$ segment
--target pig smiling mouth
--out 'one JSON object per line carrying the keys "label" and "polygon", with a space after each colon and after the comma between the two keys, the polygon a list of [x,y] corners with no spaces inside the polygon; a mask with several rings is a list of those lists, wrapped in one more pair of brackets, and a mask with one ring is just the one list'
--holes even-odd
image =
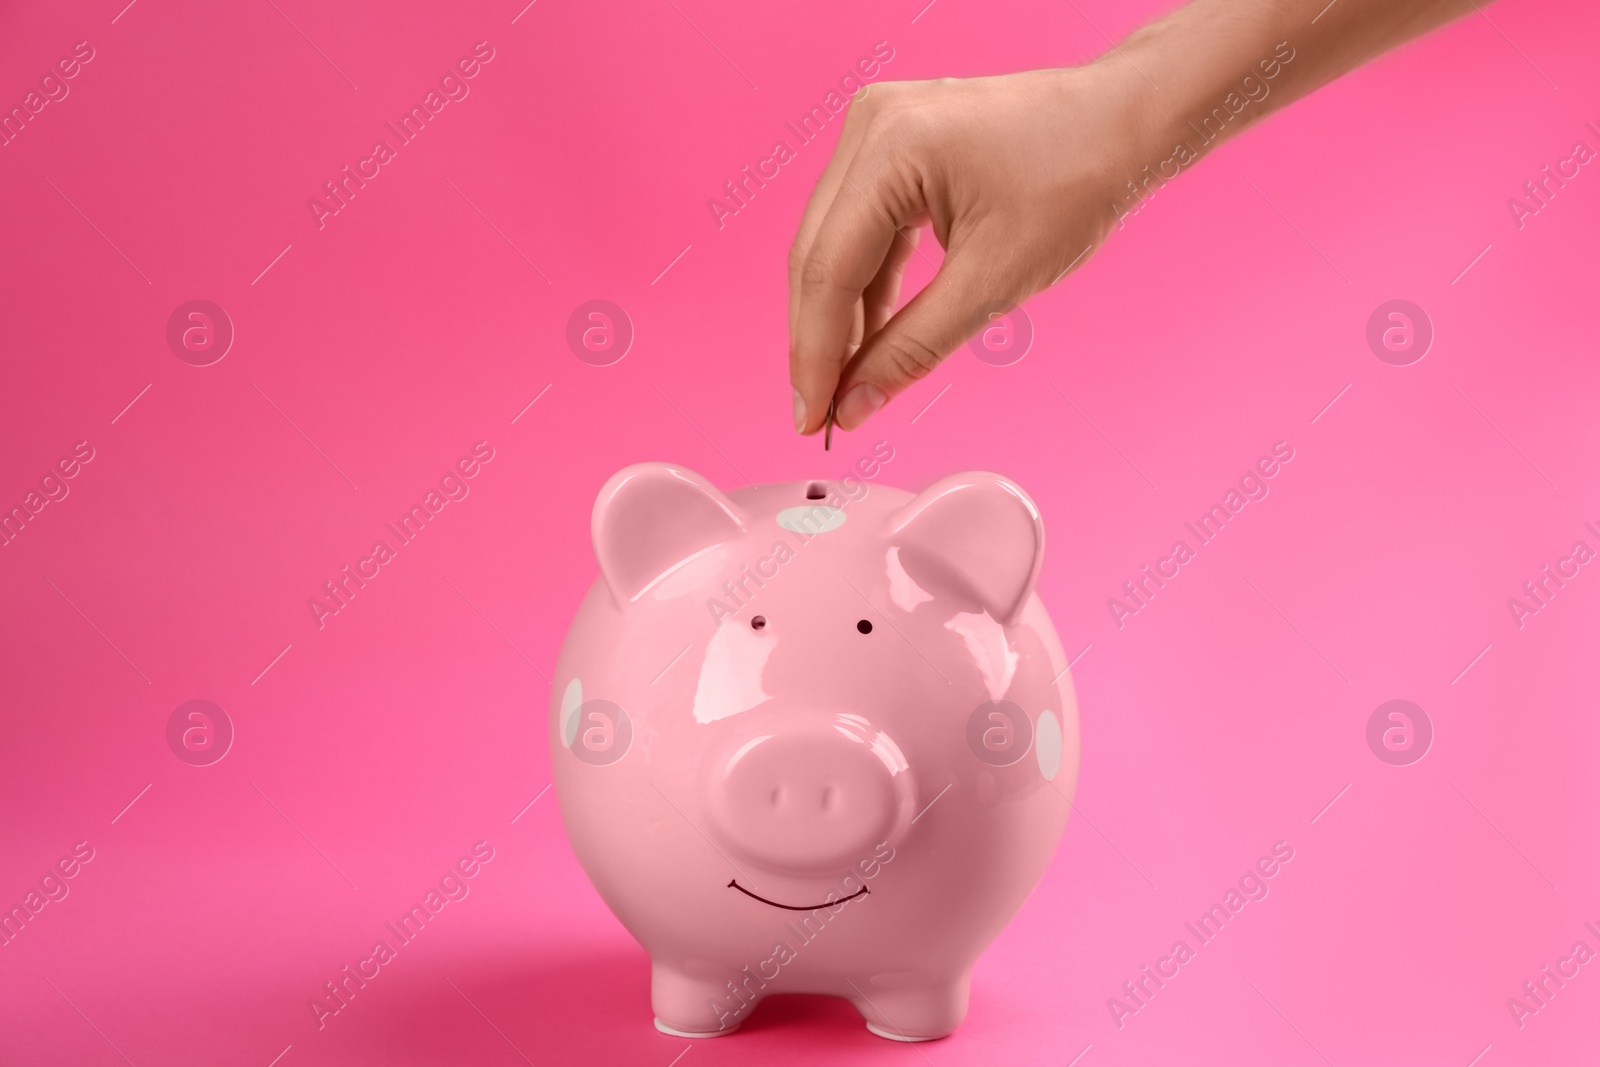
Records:
{"label": "pig smiling mouth", "polygon": [[737,889],[741,892],[761,902],[780,909],[800,911],[811,911],[825,907],[831,907],[870,893],[865,885],[857,892],[847,897],[821,904],[803,907],[780,904],[760,896],[738,885],[736,880],[731,880],[727,887]]}

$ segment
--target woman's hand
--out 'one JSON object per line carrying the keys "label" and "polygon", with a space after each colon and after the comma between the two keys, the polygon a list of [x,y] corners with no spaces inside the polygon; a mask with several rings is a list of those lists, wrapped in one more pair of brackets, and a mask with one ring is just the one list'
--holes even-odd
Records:
{"label": "woman's hand", "polygon": [[[796,430],[808,434],[822,429],[832,402],[841,428],[854,429],[909,384],[926,375],[994,314],[1008,310],[1082,263],[1137,202],[1218,145],[1273,111],[1403,42],[1477,7],[1468,0],[1192,0],[1084,67],[971,79],[873,84],[853,99],[837,147],[809,203],[790,254],[790,366]],[[896,314],[903,271],[926,224],[947,252],[936,278]]]}
{"label": "woman's hand", "polygon": [[[1141,125],[1135,118],[1139,95],[1123,73],[1094,64],[1085,68],[1028,72],[996,77],[874,84],[852,101],[836,151],[811,198],[790,255],[790,372],[795,391],[795,426],[803,434],[822,429],[830,401],[838,397],[837,424],[853,430],[889,399],[929,372],[993,314],[1010,309],[1084,261],[1116,225],[1120,184],[1136,169]],[[927,224],[947,253],[937,277],[896,315],[902,275]]]}

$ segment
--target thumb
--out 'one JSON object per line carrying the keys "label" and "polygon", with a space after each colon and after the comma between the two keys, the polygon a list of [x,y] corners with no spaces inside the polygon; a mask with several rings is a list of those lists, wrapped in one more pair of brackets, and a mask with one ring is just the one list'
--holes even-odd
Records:
{"label": "thumb", "polygon": [[936,277],[865,342],[842,374],[837,392],[836,423],[846,431],[855,429],[893,397],[934,370],[937,365],[988,321],[989,313],[1009,310],[1017,301],[1007,298],[1010,287],[1001,285],[992,272],[972,266],[985,260],[981,255],[953,253],[948,256]]}

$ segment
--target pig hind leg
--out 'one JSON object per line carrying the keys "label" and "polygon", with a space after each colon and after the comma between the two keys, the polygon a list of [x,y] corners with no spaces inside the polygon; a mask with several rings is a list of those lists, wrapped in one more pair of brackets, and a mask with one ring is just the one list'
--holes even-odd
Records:
{"label": "pig hind leg", "polygon": [[[908,974],[897,976],[879,976],[871,989],[857,990],[860,995],[850,997],[872,1033],[892,1040],[921,1041],[942,1038],[955,1030],[964,1018],[968,1006],[970,971],[950,979],[932,979],[926,974]],[[898,977],[902,983],[891,984]]]}

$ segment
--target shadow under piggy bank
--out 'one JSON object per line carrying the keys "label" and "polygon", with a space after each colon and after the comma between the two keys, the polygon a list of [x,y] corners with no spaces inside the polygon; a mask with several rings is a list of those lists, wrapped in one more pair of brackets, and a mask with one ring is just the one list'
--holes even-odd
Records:
{"label": "shadow under piggy bank", "polygon": [[[668,1063],[690,1042],[637,1025],[641,1008],[650,1002],[649,957],[639,948],[600,950],[572,947],[535,960],[510,956],[459,958],[443,962],[404,993],[368,1002],[372,1026],[363,1027],[358,1042],[374,1062],[404,1063],[516,1062],[521,1056],[534,1063]],[[800,1051],[810,1056],[880,1044],[864,1032],[857,1014],[846,1001],[824,996],[780,995],[766,999],[743,1025],[742,1053],[762,1058],[763,1049]]]}

